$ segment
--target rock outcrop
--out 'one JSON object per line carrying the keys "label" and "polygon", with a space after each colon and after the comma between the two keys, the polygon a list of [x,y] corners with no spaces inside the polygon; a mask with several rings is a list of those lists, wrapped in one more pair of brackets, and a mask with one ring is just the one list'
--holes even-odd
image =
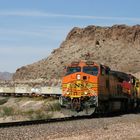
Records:
{"label": "rock outcrop", "polygon": [[63,74],[63,69],[66,64],[69,63],[74,60],[84,59],[88,59],[89,58],[95,61],[96,62],[104,64],[115,70],[120,70],[126,72],[132,73],[136,73],[140,71],[140,25],[131,26],[121,25],[115,25],[111,27],[90,26],[83,28],[79,28],[77,27],[73,28],[67,36],[65,41],[63,41],[59,48],[52,51],[51,55],[48,57],[42,60],[30,65],[24,66],[18,69],[17,70],[13,77],[14,80],[47,79],[56,79],[60,78]]}

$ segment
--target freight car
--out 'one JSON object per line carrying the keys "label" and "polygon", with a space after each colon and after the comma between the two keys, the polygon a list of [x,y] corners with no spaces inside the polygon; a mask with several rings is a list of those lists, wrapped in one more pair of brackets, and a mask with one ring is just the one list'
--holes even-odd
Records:
{"label": "freight car", "polygon": [[0,88],[0,96],[41,96],[45,97],[50,96],[60,96],[61,94],[61,87],[57,87],[45,86],[35,86],[35,87],[24,84],[25,85],[19,84],[17,85],[1,85]]}
{"label": "freight car", "polygon": [[73,115],[91,115],[97,112],[105,113],[117,111],[126,111],[134,109],[138,107],[140,103],[140,83],[138,79],[132,75],[125,73],[111,70],[110,68],[104,65],[98,64],[92,61],[76,61],[78,62],[73,62],[65,68],[65,75],[62,80],[62,94],[59,100],[63,111],[67,113],[69,113]]}

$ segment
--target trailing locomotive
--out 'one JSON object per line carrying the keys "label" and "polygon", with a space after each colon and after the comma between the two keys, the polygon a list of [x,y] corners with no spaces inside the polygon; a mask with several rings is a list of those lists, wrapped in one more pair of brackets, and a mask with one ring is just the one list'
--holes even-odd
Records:
{"label": "trailing locomotive", "polygon": [[101,112],[103,113],[117,111],[126,111],[138,107],[140,100],[140,83],[138,79],[137,79],[132,75],[117,71],[112,71],[109,67],[99,64],[96,63],[92,61],[76,61],[78,62],[73,62],[65,68],[65,75],[62,80],[62,94],[60,98],[60,102],[62,109],[69,113],[73,115],[91,115],[95,112]]}

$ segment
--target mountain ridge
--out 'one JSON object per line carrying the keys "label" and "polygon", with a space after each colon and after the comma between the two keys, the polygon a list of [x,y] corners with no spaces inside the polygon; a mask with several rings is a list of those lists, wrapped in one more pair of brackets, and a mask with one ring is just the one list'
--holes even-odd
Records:
{"label": "mountain ridge", "polygon": [[66,38],[61,44],[59,48],[53,50],[51,54],[46,58],[30,65],[24,66],[18,69],[17,70],[13,77],[14,80],[28,80],[33,79],[31,80],[40,79],[44,80],[49,79],[60,79],[60,78],[63,74],[63,69],[65,65],[75,60],[87,59],[89,56],[91,60],[92,60],[98,63],[103,63],[101,64],[107,65],[112,69],[130,73],[136,73],[140,71],[140,25],[129,26],[125,25],[114,25],[110,27],[103,27],[91,25],[84,28],[75,27],[70,31],[66,37]]}
{"label": "mountain ridge", "polygon": [[13,73],[5,72],[0,72],[0,80],[12,80]]}

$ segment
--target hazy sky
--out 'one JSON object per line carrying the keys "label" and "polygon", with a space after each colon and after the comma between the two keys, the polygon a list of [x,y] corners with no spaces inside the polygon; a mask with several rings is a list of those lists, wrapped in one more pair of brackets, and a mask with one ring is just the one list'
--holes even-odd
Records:
{"label": "hazy sky", "polygon": [[140,0],[0,0],[0,71],[4,71],[15,72],[17,68],[18,68],[24,65],[30,64],[48,56],[54,48],[58,48],[60,44],[65,38],[68,32],[75,26],[80,27],[84,27],[90,25],[96,25],[107,26],[115,24],[124,24],[131,25],[140,24]]}

